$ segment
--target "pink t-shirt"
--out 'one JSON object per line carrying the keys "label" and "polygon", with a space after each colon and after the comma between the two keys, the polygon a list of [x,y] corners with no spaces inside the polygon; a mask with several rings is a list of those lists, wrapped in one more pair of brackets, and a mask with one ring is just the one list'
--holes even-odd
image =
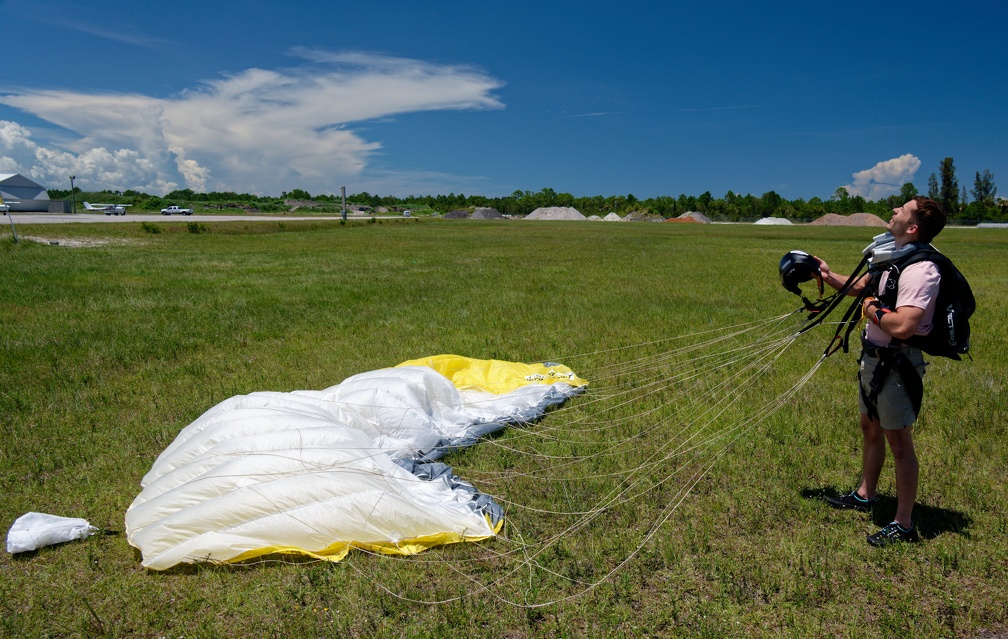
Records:
{"label": "pink t-shirt", "polygon": [[[940,276],[937,266],[931,261],[921,261],[906,267],[899,276],[899,288],[897,296],[896,308],[908,306],[924,309],[924,313],[915,335],[926,335],[931,330],[939,286]],[[877,346],[888,346],[893,339],[873,323],[869,321],[866,326],[866,340]],[[884,290],[888,277],[888,271],[880,275],[879,290]]]}

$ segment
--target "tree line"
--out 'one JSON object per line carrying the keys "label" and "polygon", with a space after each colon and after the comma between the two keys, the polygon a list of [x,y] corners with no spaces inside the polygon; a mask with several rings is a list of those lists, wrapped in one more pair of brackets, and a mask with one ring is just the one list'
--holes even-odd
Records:
{"label": "tree line", "polygon": [[[721,198],[714,197],[709,191],[697,196],[683,194],[639,199],[632,195],[576,196],[544,188],[537,192],[516,190],[511,195],[494,197],[458,194],[414,196],[384,196],[363,192],[347,196],[347,203],[391,210],[410,209],[443,213],[458,209],[490,207],[505,215],[524,216],[541,207],[573,207],[583,214],[604,216],[611,212],[624,216],[633,212],[671,218],[691,212],[699,212],[716,221],[753,221],[766,217],[781,217],[797,222],[808,222],[830,213],[844,215],[861,212],[887,217],[893,209],[920,193],[913,183],[905,183],[898,194],[872,202],[841,187],[827,201],[820,198],[787,200],[772,190],[757,196],[729,191]],[[183,188],[159,197],[135,191],[101,191],[96,194],[122,204],[130,204],[141,210],[155,211],[173,204],[204,208],[254,210],[262,212],[281,212],[290,210],[292,200],[299,203],[312,202],[318,211],[339,211],[342,204],[341,196],[330,194],[313,195],[301,189],[284,192],[278,197],[222,192],[197,193]],[[942,159],[938,171],[929,175],[926,194],[941,203],[950,220],[966,223],[989,221],[1008,221],[1008,201],[998,198],[993,174],[988,170],[976,173],[972,190],[958,183],[953,158]],[[71,199],[71,191],[49,190],[51,199]],[[84,194],[78,187],[75,194]]]}

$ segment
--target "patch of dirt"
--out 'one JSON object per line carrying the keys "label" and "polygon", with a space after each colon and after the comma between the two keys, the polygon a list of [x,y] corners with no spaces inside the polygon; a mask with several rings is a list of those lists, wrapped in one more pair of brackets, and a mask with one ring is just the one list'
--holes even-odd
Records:
{"label": "patch of dirt", "polygon": [[23,236],[19,239],[45,244],[78,248],[87,247],[93,247],[109,245],[123,245],[138,244],[137,240],[123,239],[99,238],[49,238],[34,236]]}

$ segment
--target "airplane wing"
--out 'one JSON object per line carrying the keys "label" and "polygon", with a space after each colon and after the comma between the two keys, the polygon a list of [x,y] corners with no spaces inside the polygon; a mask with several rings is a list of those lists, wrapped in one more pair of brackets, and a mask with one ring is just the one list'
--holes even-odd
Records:
{"label": "airplane wing", "polygon": [[84,201],[85,210],[97,211],[120,210],[133,206],[127,204],[91,203]]}

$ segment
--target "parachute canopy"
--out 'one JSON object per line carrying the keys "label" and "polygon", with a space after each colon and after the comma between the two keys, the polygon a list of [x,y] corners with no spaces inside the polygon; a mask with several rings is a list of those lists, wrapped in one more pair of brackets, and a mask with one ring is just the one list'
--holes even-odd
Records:
{"label": "parachute canopy", "polygon": [[161,571],[182,562],[236,562],[272,553],[298,553],[338,562],[353,547],[389,554],[409,555],[439,544],[483,540],[498,533],[504,521],[501,507],[453,474],[449,467],[434,461],[449,451],[474,444],[480,437],[508,425],[538,418],[547,408],[581,392],[587,383],[559,364],[528,364],[440,355],[354,376],[322,391],[260,392],[228,398],[186,426],[158,458],[141,482],[142,490],[125,513],[127,541],[142,551],[143,566]]}

